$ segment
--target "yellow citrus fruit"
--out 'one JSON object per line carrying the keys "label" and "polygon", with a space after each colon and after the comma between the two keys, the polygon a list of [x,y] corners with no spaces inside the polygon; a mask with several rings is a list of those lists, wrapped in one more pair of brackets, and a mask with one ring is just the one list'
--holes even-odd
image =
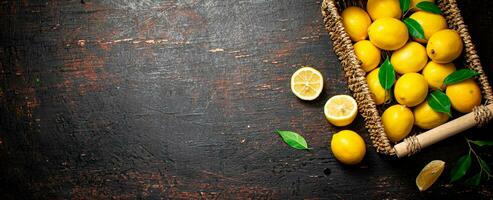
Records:
{"label": "yellow citrus fruit", "polygon": [[382,18],[375,21],[371,24],[368,30],[369,40],[376,46],[381,49],[386,50],[396,50],[400,48],[405,45],[409,37],[409,34],[407,28],[404,23],[399,20],[392,18],[388,17],[386,18]]}
{"label": "yellow citrus fruit", "polygon": [[393,65],[394,69],[397,73],[402,74],[413,72],[417,72],[424,68],[428,61],[428,57],[424,46],[416,42],[408,42],[405,46],[393,52],[391,56],[391,64]]}
{"label": "yellow citrus fruit", "polygon": [[424,191],[428,189],[439,177],[442,173],[444,169],[445,165],[445,162],[440,160],[433,160],[424,167],[418,175],[416,179],[416,184],[418,188],[420,191]]}
{"label": "yellow citrus fruit", "polygon": [[367,13],[362,9],[358,7],[348,7],[341,13],[344,28],[349,35],[352,40],[355,41],[365,40],[368,35],[368,28],[371,24],[371,20]]}
{"label": "yellow citrus fruit", "polygon": [[462,113],[467,113],[471,112],[474,107],[480,105],[482,97],[480,89],[477,83],[473,79],[470,79],[454,84],[447,86],[446,90],[446,94],[449,98],[451,102],[452,107],[456,110]]}
{"label": "yellow citrus fruit", "polygon": [[439,89],[444,89],[444,87],[443,82],[446,77],[455,71],[456,71],[456,66],[452,63],[443,64],[432,62],[434,61],[430,61],[425,67],[422,72],[422,73],[424,77],[428,83],[429,87],[436,90]]}
{"label": "yellow citrus fruit", "polygon": [[322,90],[323,86],[323,78],[321,73],[317,70],[313,68],[309,67],[304,67],[299,69],[292,75],[291,80],[291,91],[298,97],[303,100],[313,100],[317,98],[320,94]]}
{"label": "yellow citrus fruit", "polygon": [[324,113],[327,120],[332,124],[336,126],[344,126],[348,125],[353,122],[357,114],[357,104],[353,97],[346,95],[335,95],[329,99],[326,103],[324,107]]}
{"label": "yellow citrus fruit", "polygon": [[398,103],[411,107],[415,106],[419,104],[424,101],[428,93],[428,85],[426,81],[422,75],[417,73],[406,73],[399,78],[396,82],[394,88],[394,95]]}
{"label": "yellow citrus fruit", "polygon": [[385,110],[382,116],[382,122],[386,133],[389,140],[393,142],[397,142],[401,140],[407,136],[411,131],[414,123],[414,119],[412,111],[404,105],[393,105]]}
{"label": "yellow citrus fruit", "polygon": [[442,15],[423,11],[418,11],[414,13],[409,17],[411,18],[418,22],[421,26],[424,32],[425,40],[421,39],[413,38],[417,41],[421,43],[426,43],[431,36],[436,32],[447,28],[447,23],[445,19]]}
{"label": "yellow citrus fruit", "polygon": [[336,159],[342,163],[352,165],[360,163],[364,157],[366,152],[366,148],[365,143],[361,136],[355,132],[350,130],[342,130],[332,136],[331,143],[331,150]]}
{"label": "yellow citrus fruit", "polygon": [[381,57],[381,53],[379,49],[373,45],[370,41],[366,40],[362,40],[354,44],[354,50],[357,57],[362,63],[362,68],[367,72],[371,71],[372,70],[377,67],[380,62]]}
{"label": "yellow citrus fruit", "polygon": [[411,0],[410,8],[416,8],[417,10],[416,5],[417,4],[424,1],[433,2],[435,1],[433,0]]}
{"label": "yellow citrus fruit", "polygon": [[367,5],[367,10],[372,19],[375,20],[387,17],[391,17],[396,19],[400,19],[401,15],[401,10],[399,2],[399,0],[368,0]]}
{"label": "yellow citrus fruit", "polygon": [[390,94],[389,90],[385,90],[381,85],[379,79],[378,72],[379,74],[379,68],[376,68],[367,75],[366,77],[369,88],[370,91],[374,100],[377,105],[380,105],[386,102],[390,98]]}
{"label": "yellow citrus fruit", "polygon": [[434,33],[429,39],[426,47],[428,56],[436,63],[449,63],[458,57],[459,57],[463,49],[463,44],[462,40],[459,35],[455,30],[448,29],[444,29]]}
{"label": "yellow citrus fruit", "polygon": [[437,112],[430,107],[427,101],[425,101],[416,107],[413,112],[414,118],[414,124],[419,127],[423,129],[431,129],[436,127],[448,121],[449,117],[446,113]]}

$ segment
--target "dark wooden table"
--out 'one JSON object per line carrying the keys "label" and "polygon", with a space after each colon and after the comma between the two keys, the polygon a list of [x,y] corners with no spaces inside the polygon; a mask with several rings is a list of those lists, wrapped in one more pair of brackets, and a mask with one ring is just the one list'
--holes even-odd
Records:
{"label": "dark wooden table", "polygon": [[[330,125],[324,120],[322,106],[330,96],[349,92],[321,19],[320,1],[304,0],[275,1],[271,0],[178,0],[174,1],[140,0],[104,0],[98,1],[62,0],[2,0],[0,6],[0,199],[157,199],[161,198],[196,199],[222,199],[241,198],[264,199],[308,198],[317,199],[409,199],[446,197],[450,199],[493,199],[491,181],[477,188],[447,182],[452,163],[468,150],[463,137],[491,139],[493,128],[474,129],[433,146],[412,157],[398,160],[378,155],[369,144],[368,136],[360,116],[349,128],[361,133],[367,143],[367,155],[361,165],[350,167],[339,164],[330,152],[328,144],[332,134],[340,129]],[[460,5],[488,75],[493,78],[492,23],[493,1],[461,1]],[[320,70],[326,78],[323,94],[314,102],[301,102],[289,90],[290,75],[302,65],[311,65]],[[447,161],[447,168],[441,179],[428,191],[420,193],[415,186],[415,177],[426,163],[435,159]],[[302,133],[313,147],[312,151],[296,151],[288,147],[273,133],[274,129],[289,129]],[[487,150],[482,153],[490,165],[493,159]]]}

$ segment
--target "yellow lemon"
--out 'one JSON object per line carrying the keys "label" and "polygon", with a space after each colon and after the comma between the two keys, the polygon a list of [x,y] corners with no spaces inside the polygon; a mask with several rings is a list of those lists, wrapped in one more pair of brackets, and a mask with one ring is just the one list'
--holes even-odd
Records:
{"label": "yellow lemon", "polygon": [[426,1],[435,3],[434,2],[434,0],[411,0],[410,8],[416,8],[416,5],[421,2]]}
{"label": "yellow lemon", "polygon": [[386,17],[388,18],[382,18],[375,21],[369,26],[368,32],[369,38],[372,43],[379,48],[385,50],[396,50],[400,48],[405,45],[409,37],[409,34],[407,28],[404,23],[399,20],[392,18]]}
{"label": "yellow lemon", "polygon": [[393,65],[394,69],[397,73],[402,74],[413,72],[417,72],[424,68],[427,63],[428,58],[425,47],[420,44],[416,42],[408,42],[406,45],[392,53],[391,58],[391,64]]}
{"label": "yellow lemon", "polygon": [[373,45],[370,41],[366,40],[362,40],[354,44],[354,50],[357,57],[362,63],[362,68],[367,72],[371,71],[372,70],[377,67],[380,62],[381,57],[381,53],[379,49]]}
{"label": "yellow lemon", "polygon": [[399,78],[396,82],[394,88],[394,94],[396,99],[398,103],[411,107],[415,106],[419,104],[424,101],[428,93],[428,85],[426,81],[422,75],[417,73],[406,73]]}
{"label": "yellow lemon", "polygon": [[343,25],[346,31],[349,35],[352,40],[355,41],[365,40],[368,35],[367,31],[371,23],[371,20],[367,13],[362,9],[358,7],[348,7],[341,13]]}
{"label": "yellow lemon", "polygon": [[439,89],[443,89],[444,85],[443,84],[444,79],[449,75],[455,71],[456,71],[456,67],[453,63],[441,64],[430,61],[425,67],[422,72],[422,73],[428,84],[430,88],[437,90]]}
{"label": "yellow lemon", "polygon": [[393,105],[385,110],[382,116],[382,122],[386,133],[389,140],[393,142],[397,142],[401,140],[407,136],[411,131],[414,123],[414,119],[412,111],[404,105]]}
{"label": "yellow lemon", "polygon": [[421,192],[426,190],[439,178],[443,171],[445,166],[445,162],[441,160],[433,160],[424,167],[418,175],[416,179],[416,184],[418,188]]}
{"label": "yellow lemon", "polygon": [[303,100],[313,100],[317,98],[320,94],[322,90],[323,86],[323,78],[321,73],[317,70],[311,67],[304,67],[299,69],[292,75],[291,80],[291,91],[298,97]]}
{"label": "yellow lemon", "polygon": [[367,75],[366,77],[369,88],[370,91],[377,105],[380,105],[386,102],[390,97],[390,91],[383,88],[380,83],[378,74],[379,72],[379,68],[376,68]]}
{"label": "yellow lemon", "polygon": [[396,19],[400,19],[401,15],[401,10],[399,2],[399,0],[368,0],[367,5],[367,10],[372,19],[375,20],[387,17],[391,17]]}
{"label": "yellow lemon", "polygon": [[426,43],[431,36],[436,32],[447,28],[447,23],[445,19],[442,15],[423,11],[418,11],[414,13],[410,16],[410,17],[419,23],[423,29],[425,38],[425,40],[416,38],[413,38],[417,41],[421,43]]}
{"label": "yellow lemon", "polygon": [[353,97],[346,95],[335,95],[329,99],[326,103],[324,107],[324,113],[327,120],[332,124],[336,126],[344,126],[348,125],[353,122],[357,114],[357,108],[358,110],[357,104]]}
{"label": "yellow lemon", "polygon": [[480,105],[482,97],[480,89],[477,83],[473,79],[469,79],[452,85],[447,86],[446,90],[446,94],[449,98],[451,102],[452,107],[456,110],[462,113],[467,113],[471,112],[474,107]]}
{"label": "yellow lemon", "polygon": [[350,130],[342,130],[332,136],[331,143],[331,150],[336,159],[342,163],[352,165],[360,163],[364,157],[366,152],[366,148],[365,143],[361,136],[355,132]]}
{"label": "yellow lemon", "polygon": [[427,101],[425,101],[416,107],[413,112],[414,116],[414,124],[419,127],[423,129],[431,129],[436,127],[448,121],[449,117],[446,113],[437,112],[430,107]]}
{"label": "yellow lemon", "polygon": [[436,63],[449,63],[458,57],[459,57],[463,49],[463,44],[462,40],[459,35],[455,30],[448,29],[444,29],[437,32],[432,35],[428,41],[427,48],[426,46],[428,56]]}

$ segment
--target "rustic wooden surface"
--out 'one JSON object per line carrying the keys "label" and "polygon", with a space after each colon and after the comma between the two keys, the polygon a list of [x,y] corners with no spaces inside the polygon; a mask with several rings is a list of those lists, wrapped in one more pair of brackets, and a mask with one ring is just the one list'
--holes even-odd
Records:
{"label": "rustic wooden surface", "polygon": [[[473,138],[491,138],[492,128],[474,129],[429,148],[414,157],[398,160],[380,156],[368,144],[366,157],[360,166],[350,167],[339,164],[330,153],[328,145],[332,133],[341,129],[330,126],[323,117],[322,105],[331,95],[348,93],[339,63],[331,50],[331,44],[323,27],[320,11],[320,1],[312,0],[275,1],[271,0],[216,1],[212,0],[102,0],[98,1],[84,0],[45,1],[39,0],[2,0],[0,4],[0,199],[127,199],[144,198],[221,199],[242,198],[265,199],[307,198],[320,199],[409,199],[447,197],[451,199],[493,199],[491,182],[477,188],[447,183],[451,164],[467,150],[463,135]],[[492,23],[493,1],[460,1],[461,8],[488,74],[493,77]],[[323,72],[326,86],[321,97],[313,102],[301,102],[290,93],[289,76],[302,65],[312,65]],[[419,193],[414,182],[416,175],[425,164],[434,159],[442,159],[448,163],[444,176],[428,191]],[[296,151],[289,148],[273,133],[274,129],[290,129],[302,133],[313,147],[312,151]],[[350,128],[359,132],[369,142],[367,133],[359,116]],[[491,155],[484,151],[483,155],[491,165],[493,159]]]}

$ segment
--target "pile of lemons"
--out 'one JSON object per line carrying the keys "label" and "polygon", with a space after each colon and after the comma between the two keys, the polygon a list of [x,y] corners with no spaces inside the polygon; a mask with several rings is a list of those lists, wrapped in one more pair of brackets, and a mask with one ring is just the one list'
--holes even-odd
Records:
{"label": "pile of lemons", "polygon": [[[366,10],[358,7],[347,7],[341,14],[344,27],[354,43],[354,50],[357,57],[361,62],[362,69],[367,72],[366,79],[372,95],[377,105],[382,105],[385,110],[382,115],[383,125],[389,139],[393,142],[398,142],[405,138],[410,133],[414,126],[424,129],[431,129],[449,121],[449,114],[433,110],[427,101],[428,94],[435,90],[444,90],[451,103],[452,108],[461,113],[471,112],[473,108],[481,103],[481,93],[478,84],[472,79],[446,86],[442,83],[446,77],[457,70],[453,62],[459,57],[463,50],[463,41],[457,32],[447,27],[446,19],[440,14],[421,10],[415,6],[424,0],[411,0],[409,12],[402,12],[399,0],[368,0]],[[379,74],[380,66],[388,59],[396,74],[392,88],[384,89],[381,82]],[[421,26],[423,33],[421,38],[414,37],[409,26],[400,19],[406,15]],[[432,3],[432,0],[425,0]]]}
{"label": "pile of lemons", "polygon": [[[460,56],[463,50],[463,42],[456,30],[448,29],[446,20],[441,14],[420,9],[420,2],[430,2],[434,5],[434,0],[410,0],[408,7],[404,13],[399,0],[367,0],[366,10],[358,7],[347,7],[341,14],[343,24],[346,31],[354,43],[354,52],[366,74],[366,79],[372,96],[376,104],[381,106],[384,111],[382,115],[382,123],[390,141],[397,143],[406,137],[415,126],[424,129],[431,129],[448,121],[450,116],[443,112],[439,112],[432,108],[427,101],[433,91],[437,90],[444,91],[452,107],[457,111],[463,113],[471,112],[474,107],[480,104],[482,99],[480,89],[476,82],[470,79],[448,85],[443,84],[445,78],[456,71],[456,67],[453,62]],[[331,149],[336,159],[345,164],[355,164],[360,163],[366,152],[366,145],[361,136],[352,130],[342,130],[332,136]],[[317,98],[322,91],[324,81],[321,73],[312,67],[304,67],[297,70],[291,77],[291,90],[300,99],[309,101]],[[324,113],[326,118],[332,125],[344,127],[352,123],[357,114],[358,106],[353,97],[346,95],[335,95],[328,100],[324,107]],[[380,69],[387,73],[389,66],[384,69],[383,65],[391,66],[393,78],[390,85],[384,87],[381,78]],[[420,25],[420,37],[416,37],[413,27],[408,27],[414,25],[405,20],[410,20]]]}

